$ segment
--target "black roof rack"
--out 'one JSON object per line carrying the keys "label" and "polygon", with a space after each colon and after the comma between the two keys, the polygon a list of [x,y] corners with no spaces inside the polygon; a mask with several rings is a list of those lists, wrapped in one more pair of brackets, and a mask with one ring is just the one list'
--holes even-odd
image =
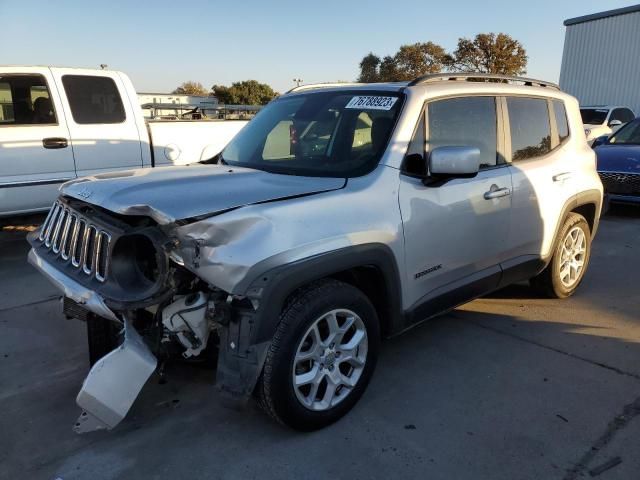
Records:
{"label": "black roof rack", "polygon": [[435,82],[448,81],[475,81],[498,80],[505,83],[521,83],[526,86],[535,86],[553,88],[559,90],[559,86],[553,83],[529,78],[497,74],[477,73],[435,73],[423,75],[409,82],[408,86],[412,86]]}

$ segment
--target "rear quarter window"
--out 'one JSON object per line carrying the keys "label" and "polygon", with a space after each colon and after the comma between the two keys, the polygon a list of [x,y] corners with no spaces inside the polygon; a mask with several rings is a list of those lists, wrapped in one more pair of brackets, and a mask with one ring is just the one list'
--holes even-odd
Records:
{"label": "rear quarter window", "polygon": [[78,124],[111,124],[124,122],[126,118],[123,103],[114,80],[108,77],[100,76],[66,75],[61,78],[67,96],[74,121]]}
{"label": "rear quarter window", "polygon": [[569,137],[569,130],[565,106],[563,101],[559,100],[552,100],[553,107],[556,124],[558,132],[559,142],[561,143]]}

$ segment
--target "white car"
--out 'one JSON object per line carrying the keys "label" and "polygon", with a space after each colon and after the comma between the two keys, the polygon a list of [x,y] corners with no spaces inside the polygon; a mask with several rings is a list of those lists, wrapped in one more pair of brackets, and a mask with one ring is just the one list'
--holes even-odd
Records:
{"label": "white car", "polygon": [[247,122],[243,121],[151,122],[146,123],[132,83],[124,73],[116,71],[27,66],[0,66],[0,218],[46,210],[57,196],[59,186],[64,182],[80,177],[135,168],[187,164],[210,158],[219,152]]}
{"label": "white car", "polygon": [[635,114],[630,108],[622,106],[581,106],[580,112],[586,137],[589,144],[592,144],[595,139],[604,135],[610,135],[615,132],[623,125],[635,119]]}

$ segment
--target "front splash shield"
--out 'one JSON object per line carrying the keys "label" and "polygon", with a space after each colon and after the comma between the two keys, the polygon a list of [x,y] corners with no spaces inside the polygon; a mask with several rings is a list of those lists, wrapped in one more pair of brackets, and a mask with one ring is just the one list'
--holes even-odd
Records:
{"label": "front splash shield", "polygon": [[83,410],[74,427],[74,432],[81,433],[104,429],[110,430],[119,424],[124,418],[146,382],[156,368],[157,360],[146,345],[129,320],[125,318],[124,325],[124,342],[117,348],[96,362],[89,372],[77,397],[76,402]]}

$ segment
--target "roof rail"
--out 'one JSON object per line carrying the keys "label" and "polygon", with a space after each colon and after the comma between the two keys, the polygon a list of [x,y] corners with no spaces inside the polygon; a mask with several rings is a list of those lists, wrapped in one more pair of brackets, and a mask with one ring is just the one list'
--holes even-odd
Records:
{"label": "roof rail", "polygon": [[529,78],[497,74],[477,73],[466,72],[464,73],[440,73],[428,74],[418,77],[409,83],[408,86],[412,86],[435,82],[446,81],[474,81],[499,80],[505,83],[513,83],[517,82],[522,83],[526,86],[536,86],[552,88],[560,90],[559,86],[553,83]]}
{"label": "roof rail", "polygon": [[294,87],[286,92],[284,93],[287,94],[304,90],[324,88],[328,88],[342,86],[349,86],[362,85],[362,83],[354,82],[331,82],[333,83],[327,82],[329,83],[321,83],[302,85]]}

